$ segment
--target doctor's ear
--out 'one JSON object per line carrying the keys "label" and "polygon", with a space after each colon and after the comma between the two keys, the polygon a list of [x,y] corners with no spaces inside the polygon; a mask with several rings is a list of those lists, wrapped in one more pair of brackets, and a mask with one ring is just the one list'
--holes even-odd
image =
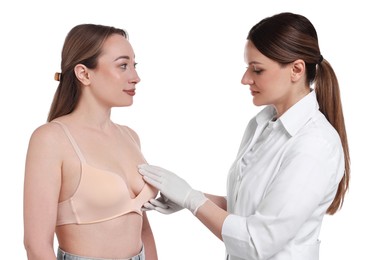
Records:
{"label": "doctor's ear", "polygon": [[87,67],[85,65],[81,64],[77,64],[74,68],[74,72],[78,80],[84,85],[89,85],[90,83],[89,71]]}
{"label": "doctor's ear", "polygon": [[291,72],[291,78],[292,82],[296,82],[297,81],[303,77],[305,73],[305,62],[303,60],[299,59],[292,63]]}

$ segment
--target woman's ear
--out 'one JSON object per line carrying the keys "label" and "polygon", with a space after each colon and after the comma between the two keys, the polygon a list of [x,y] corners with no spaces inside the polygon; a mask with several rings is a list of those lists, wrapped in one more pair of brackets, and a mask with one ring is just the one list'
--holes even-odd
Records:
{"label": "woman's ear", "polygon": [[84,65],[82,64],[78,64],[74,67],[74,71],[77,78],[84,86],[86,86],[90,84],[90,80],[88,68]]}
{"label": "woman's ear", "polygon": [[303,60],[299,59],[292,63],[291,72],[291,78],[292,82],[295,82],[300,80],[300,79],[304,77],[305,73],[305,63]]}

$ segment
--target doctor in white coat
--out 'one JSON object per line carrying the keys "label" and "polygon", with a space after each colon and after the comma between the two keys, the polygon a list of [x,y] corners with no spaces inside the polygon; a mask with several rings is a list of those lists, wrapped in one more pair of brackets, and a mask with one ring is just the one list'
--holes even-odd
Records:
{"label": "doctor in white coat", "polygon": [[140,165],[139,171],[147,182],[160,190],[161,196],[156,200],[152,200],[143,206],[147,209],[152,209],[169,214],[186,207],[225,244],[228,260],[248,259],[297,260],[319,260],[319,234],[324,214],[333,214],[341,208],[349,182],[350,166],[349,152],[337,78],[331,66],[320,52],[317,34],[314,27],[306,17],[291,13],[280,13],[262,20],[251,29],[247,38],[244,57],[248,67],[242,79],[242,83],[249,86],[255,106],[265,106],[263,110],[251,119],[246,129],[236,158],[229,172],[227,184],[227,196],[223,197],[205,194],[192,188],[187,182],[175,174],[158,166]]}

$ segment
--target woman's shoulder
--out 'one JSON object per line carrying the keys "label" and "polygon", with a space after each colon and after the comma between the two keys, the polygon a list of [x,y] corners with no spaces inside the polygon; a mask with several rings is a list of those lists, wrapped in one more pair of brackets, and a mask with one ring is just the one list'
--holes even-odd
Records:
{"label": "woman's shoulder", "polygon": [[41,143],[48,142],[49,144],[52,142],[58,142],[64,136],[63,132],[61,128],[57,123],[53,122],[47,122],[37,127],[32,133],[30,139]]}
{"label": "woman's shoulder", "polygon": [[32,133],[29,140],[28,149],[28,157],[33,158],[32,160],[41,164],[43,160],[47,158],[49,162],[55,161],[56,162],[60,162],[63,154],[66,149],[63,148],[66,144],[64,133],[61,128],[55,123],[49,122],[44,124],[37,127]]}

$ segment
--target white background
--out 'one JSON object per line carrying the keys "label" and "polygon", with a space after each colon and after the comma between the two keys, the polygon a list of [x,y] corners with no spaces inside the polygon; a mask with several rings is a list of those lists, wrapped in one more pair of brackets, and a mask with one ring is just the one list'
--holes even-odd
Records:
{"label": "white background", "polygon": [[[343,208],[337,215],[325,217],[321,234],[321,259],[370,259],[373,255],[373,242],[369,238],[374,232],[374,145],[373,105],[374,101],[374,15],[369,1],[290,1],[203,1],[125,1],[1,1],[0,8],[0,111],[1,115],[0,169],[0,252],[3,257],[12,255],[11,259],[26,259],[23,243],[23,226],[22,207],[24,164],[29,137],[34,129],[45,122],[57,83],[53,79],[54,73],[60,70],[60,53],[65,36],[72,27],[81,23],[97,23],[124,28],[130,33],[130,41],[135,51],[139,74],[142,80],[139,84],[133,107],[113,109],[113,121],[132,127],[140,136],[144,154],[149,163],[157,164],[174,171],[184,178],[195,188],[209,193],[225,195],[227,172],[234,158],[245,127],[250,118],[260,109],[253,106],[248,87],[239,83],[245,68],[243,50],[247,34],[251,26],[263,18],[282,11],[290,11],[300,13],[308,17],[317,29],[322,54],[331,64],[336,72],[340,83],[352,161],[352,175],[351,186]],[[225,246],[186,210],[169,216],[150,211],[149,217],[157,244],[159,259],[224,259]]]}

